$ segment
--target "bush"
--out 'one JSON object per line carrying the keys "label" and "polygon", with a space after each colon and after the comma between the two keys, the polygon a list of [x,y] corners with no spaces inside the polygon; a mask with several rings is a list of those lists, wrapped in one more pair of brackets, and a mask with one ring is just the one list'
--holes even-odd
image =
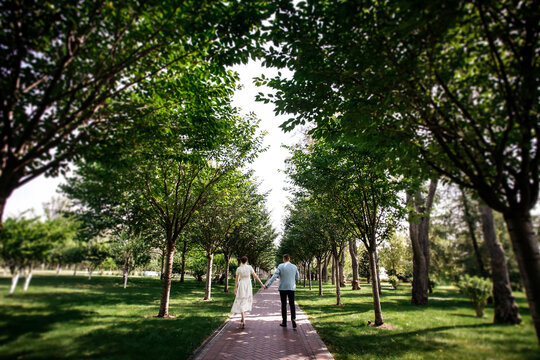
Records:
{"label": "bush", "polygon": [[483,311],[492,292],[492,284],[490,280],[475,276],[471,277],[467,275],[461,278],[457,285],[463,294],[469,297],[478,317],[483,317]]}
{"label": "bush", "polygon": [[391,276],[390,275],[388,280],[394,289],[397,290],[398,287],[400,283],[400,281],[398,277],[394,275]]}

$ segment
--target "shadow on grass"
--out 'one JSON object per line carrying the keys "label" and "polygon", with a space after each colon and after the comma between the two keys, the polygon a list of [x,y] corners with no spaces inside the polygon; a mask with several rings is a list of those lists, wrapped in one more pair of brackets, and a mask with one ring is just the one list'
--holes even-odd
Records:
{"label": "shadow on grass", "polygon": [[171,289],[170,312],[178,317],[170,319],[159,319],[152,316],[158,313],[161,288],[160,279],[135,278],[130,280],[127,289],[123,289],[120,279],[105,277],[88,278],[63,276],[57,277],[36,276],[28,292],[16,292],[14,297],[6,297],[10,279],[0,279],[0,359],[10,359],[22,357],[40,358],[113,359],[185,359],[226,319],[235,294],[223,293],[223,286],[213,286],[213,302],[203,302],[204,286],[190,279],[184,283],[175,281]]}

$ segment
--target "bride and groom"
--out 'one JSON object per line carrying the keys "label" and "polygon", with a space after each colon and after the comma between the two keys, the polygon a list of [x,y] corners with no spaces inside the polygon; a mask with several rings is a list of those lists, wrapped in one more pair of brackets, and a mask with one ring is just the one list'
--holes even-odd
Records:
{"label": "bride and groom", "polygon": [[245,256],[241,258],[241,264],[236,271],[235,293],[236,297],[231,312],[241,314],[240,328],[245,328],[245,312],[252,311],[252,306],[253,298],[251,280],[251,274],[257,279],[265,290],[279,277],[280,280],[278,288],[280,295],[281,302],[282,320],[281,327],[287,327],[287,300],[288,298],[290,308],[292,327],[296,328],[295,300],[294,299],[296,287],[296,281],[299,280],[299,274],[296,265],[290,263],[290,256],[284,253],[282,262],[277,268],[271,279],[264,285],[253,269],[248,263],[248,258]]}

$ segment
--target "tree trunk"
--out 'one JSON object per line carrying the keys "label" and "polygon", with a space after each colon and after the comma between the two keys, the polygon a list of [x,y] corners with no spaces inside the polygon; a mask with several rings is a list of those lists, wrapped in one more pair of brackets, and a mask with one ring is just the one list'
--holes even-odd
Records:
{"label": "tree trunk", "polygon": [[344,273],[345,261],[345,257],[344,248],[343,250],[342,248],[341,253],[338,258],[339,260],[338,264],[339,270],[339,282],[341,287],[345,287],[346,286],[346,282]]}
{"label": "tree trunk", "polygon": [[[186,261],[187,245],[187,241],[185,238],[184,241],[182,251],[182,258],[180,280],[182,283],[185,281],[185,265]],[[228,292],[228,273],[227,271],[226,285],[225,292]],[[228,267],[227,270],[228,272]]]}
{"label": "tree trunk", "polygon": [[207,300],[207,301],[211,300],[211,288],[212,272],[213,258],[213,254],[207,254],[207,265],[206,280],[205,291],[205,295],[203,300]]}
{"label": "tree trunk", "polygon": [[340,286],[341,288],[340,274],[339,253],[336,245],[333,245],[333,249],[332,249],[334,260],[334,264],[336,264],[337,265],[335,273],[336,273],[336,279],[335,283],[336,293],[336,305],[339,306],[341,305],[341,299]]}
{"label": "tree trunk", "polygon": [[73,276],[76,276],[77,272],[77,270],[78,264],[74,264],[74,269]]}
{"label": "tree trunk", "polygon": [[381,307],[380,300],[379,292],[378,279],[376,272],[377,272],[376,255],[376,249],[368,249],[369,254],[370,268],[372,282],[371,283],[373,300],[375,320],[375,325],[378,326],[384,324]]}
{"label": "tree trunk", "polygon": [[229,275],[230,257],[228,253],[223,255],[225,255],[225,277],[224,292],[228,293],[229,291]]}
{"label": "tree trunk", "polygon": [[166,271],[165,266],[165,259],[167,258],[169,253],[168,252],[166,249],[162,249],[161,263],[160,278],[162,281],[164,277],[164,272]]}
{"label": "tree trunk", "polygon": [[352,290],[359,290],[361,289],[359,279],[359,273],[358,254],[356,242],[356,239],[354,239],[349,242],[349,252],[351,257],[352,267],[352,274],[353,278],[352,283]]}
{"label": "tree trunk", "polygon": [[29,267],[29,269],[27,275],[26,273],[26,277],[24,286],[23,290],[26,291],[27,291],[31,281],[33,273],[33,266],[30,262]]}
{"label": "tree trunk", "polygon": [[503,248],[497,239],[496,235],[492,209],[485,205],[481,205],[480,209],[484,239],[490,255],[491,269],[493,285],[494,313],[494,323],[499,324],[520,324],[522,319],[519,314],[519,310],[512,293],[506,259]]}
{"label": "tree trunk", "polygon": [[518,211],[511,211],[503,215],[507,225],[513,248],[519,267],[520,272],[526,292],[528,302],[538,341],[540,341],[540,254],[529,211],[522,213]]}
{"label": "tree trunk", "polygon": [[428,302],[428,292],[430,288],[429,277],[430,249],[429,251],[429,215],[433,202],[437,186],[437,180],[431,180],[427,197],[424,203],[420,191],[416,194],[414,199],[407,193],[407,203],[414,208],[414,213],[409,213],[409,231],[413,254],[413,273],[412,296],[411,303],[417,305],[426,305]]}
{"label": "tree trunk", "polygon": [[323,258],[319,258],[317,259],[318,277],[318,285],[319,287],[318,296],[322,296],[323,295],[322,280],[322,271],[323,265],[322,267],[321,261],[324,261],[326,264],[326,260],[321,259]]}
{"label": "tree trunk", "polygon": [[123,268],[123,282],[124,290],[127,286],[127,281],[128,281],[130,257],[128,254],[125,259],[124,265]]}
{"label": "tree trunk", "polygon": [[169,307],[170,291],[172,279],[173,263],[174,259],[175,247],[175,239],[168,238],[167,242],[165,258],[165,265],[163,269],[162,278],[162,290],[160,303],[160,307],[158,317],[169,317],[169,312],[168,314]]}
{"label": "tree trunk", "polygon": [[56,267],[56,276],[59,276],[61,269],[61,267],[59,263],[58,263]]}
{"label": "tree trunk", "polygon": [[309,262],[308,263],[308,280],[309,290],[312,290],[312,281],[311,276],[312,278],[311,271],[311,263],[313,261],[311,261]]}
{"label": "tree trunk", "polygon": [[324,262],[322,276],[323,276],[322,279],[324,282],[328,282],[328,264],[330,260],[330,256],[326,256],[323,258]]}
{"label": "tree trunk", "polygon": [[9,292],[9,296],[13,296],[14,292],[21,274],[22,269],[19,267],[18,269],[13,271],[12,278],[12,282],[11,287]]}
{"label": "tree trunk", "polygon": [[331,281],[332,285],[335,285],[336,281],[337,274],[336,267],[337,269],[336,263],[336,259],[334,255],[332,255],[332,276]]}
{"label": "tree trunk", "polygon": [[91,265],[88,269],[89,280],[91,280],[93,271],[94,270],[92,266]]}
{"label": "tree trunk", "polygon": [[463,188],[459,190],[461,190],[463,209],[464,207],[464,219],[467,224],[472,242],[475,255],[479,271],[481,275],[485,277],[487,275],[480,251],[476,234],[476,223],[471,213],[471,206],[468,198],[466,193]]}
{"label": "tree trunk", "polygon": [[376,272],[375,272],[377,280],[379,296],[383,295],[382,294],[380,275],[379,259],[378,256],[377,252],[374,253],[375,258],[376,268]]}
{"label": "tree trunk", "polygon": [[303,262],[303,286],[305,289],[306,285],[307,276],[306,267],[306,262]]}

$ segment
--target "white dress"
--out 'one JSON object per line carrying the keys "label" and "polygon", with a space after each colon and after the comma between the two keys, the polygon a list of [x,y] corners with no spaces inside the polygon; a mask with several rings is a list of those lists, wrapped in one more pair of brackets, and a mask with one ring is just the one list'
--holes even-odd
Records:
{"label": "white dress", "polygon": [[251,272],[253,272],[253,268],[249,265],[242,265],[237,268],[236,273],[239,277],[237,290],[236,297],[231,310],[232,313],[239,313],[253,310],[252,309],[253,297],[252,291],[251,276]]}

